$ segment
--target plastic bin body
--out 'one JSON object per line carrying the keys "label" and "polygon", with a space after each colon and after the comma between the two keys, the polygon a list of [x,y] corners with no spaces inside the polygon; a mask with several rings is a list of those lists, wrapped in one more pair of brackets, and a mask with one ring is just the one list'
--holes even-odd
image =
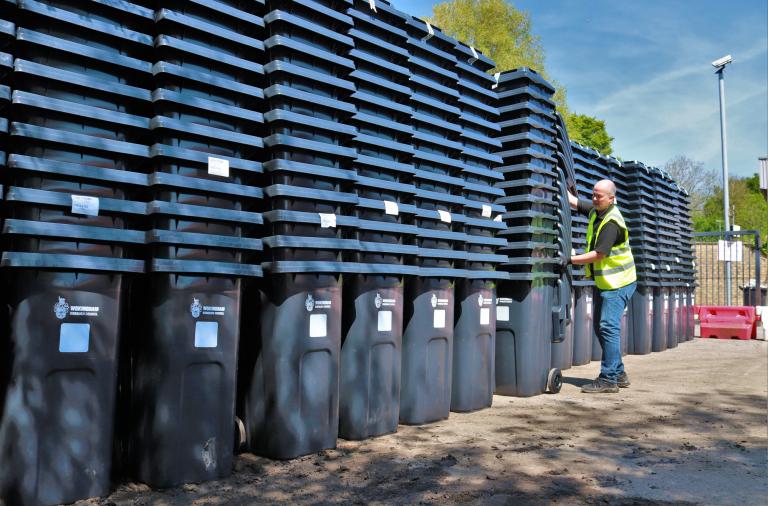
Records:
{"label": "plastic bin body", "polygon": [[400,411],[400,422],[406,424],[422,424],[446,419],[449,415],[451,401],[454,307],[454,287],[451,280],[440,278],[413,278],[406,282],[401,380]]}
{"label": "plastic bin body", "polygon": [[[743,299],[743,306],[754,306],[758,305],[757,296],[757,287],[742,287]],[[768,288],[763,285],[760,289],[761,296],[759,305],[763,306],[768,305]]]}
{"label": "plastic bin body", "polygon": [[679,338],[679,309],[678,305],[679,301],[678,289],[673,287],[668,289],[669,291],[668,305],[667,334],[667,347],[668,349],[677,347]]}
{"label": "plastic bin body", "polygon": [[584,365],[590,362],[592,357],[593,333],[593,295],[591,286],[574,286],[574,302],[573,323],[574,327],[573,348],[573,365]]}
{"label": "plastic bin body", "polygon": [[356,440],[396,432],[399,418],[404,283],[401,277],[393,277],[356,275],[345,280],[343,292],[343,334],[340,359],[339,406],[339,435],[344,438]]}
{"label": "plastic bin body", "polygon": [[143,333],[135,336],[134,378],[131,415],[136,417],[133,440],[136,478],[155,487],[169,487],[188,482],[198,482],[223,478],[230,474],[233,462],[235,393],[238,340],[240,333],[241,279],[235,278],[153,274],[149,290],[148,325]]}
{"label": "plastic bin body", "polygon": [[[552,360],[551,367],[560,369],[561,371],[568,369],[573,365],[575,328],[574,314],[575,302],[575,294],[573,290],[569,290],[570,296],[571,317],[564,330],[564,336],[562,342],[552,342]],[[555,321],[553,318],[553,325],[555,325]]]}
{"label": "plastic bin body", "polygon": [[552,320],[550,316],[551,310],[551,288],[545,280],[537,280],[532,282],[501,282],[498,288],[497,311],[497,327],[495,365],[496,393],[502,395],[525,397],[541,394],[545,391],[551,359],[551,350]]}
{"label": "plastic bin body", "polygon": [[667,347],[668,313],[668,294],[665,289],[658,287],[654,287],[653,292],[653,323],[652,346],[652,352],[666,351]]}
{"label": "plastic bin body", "polygon": [[451,399],[451,410],[461,412],[474,411],[492,406],[495,376],[495,360],[496,310],[494,306],[496,291],[494,283],[480,280],[458,280],[456,286],[456,324],[454,328],[453,349],[453,365]]}
{"label": "plastic bin body", "polygon": [[49,504],[70,503],[83,498],[108,495],[110,488],[110,481],[119,335],[123,286],[123,275],[20,271],[10,275],[4,288],[6,301],[10,309],[10,338],[13,348],[13,364],[0,429],[0,497],[8,504]]}
{"label": "plastic bin body", "polygon": [[338,430],[339,359],[341,335],[341,288],[339,275],[297,274],[293,275],[274,275],[266,279],[261,291],[261,334],[253,333],[241,337],[241,350],[248,358],[247,364],[241,361],[244,376],[249,379],[242,385],[244,398],[242,416],[246,429],[249,449],[255,453],[272,458],[287,459],[335,447]]}
{"label": "plastic bin body", "polygon": [[632,347],[630,353],[641,355],[650,353],[652,348],[653,335],[653,322],[654,302],[653,289],[643,285],[638,285],[636,290],[630,302],[631,306],[629,322],[631,330]]}

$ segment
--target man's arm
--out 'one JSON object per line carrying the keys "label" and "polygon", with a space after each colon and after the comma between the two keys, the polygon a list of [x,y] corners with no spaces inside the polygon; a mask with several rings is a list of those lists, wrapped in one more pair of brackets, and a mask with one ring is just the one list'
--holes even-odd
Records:
{"label": "man's arm", "polygon": [[568,190],[569,191],[567,191],[569,204],[572,209],[576,210],[578,207],[578,198],[574,195]]}

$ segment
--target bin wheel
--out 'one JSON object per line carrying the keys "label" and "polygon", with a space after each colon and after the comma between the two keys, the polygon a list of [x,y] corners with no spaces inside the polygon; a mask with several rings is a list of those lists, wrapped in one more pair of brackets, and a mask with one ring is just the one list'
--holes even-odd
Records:
{"label": "bin wheel", "polygon": [[237,453],[245,447],[246,441],[246,431],[245,426],[243,422],[239,417],[235,416],[235,425],[234,429],[235,435],[235,452]]}
{"label": "bin wheel", "polygon": [[559,368],[554,368],[549,371],[547,382],[547,389],[548,393],[554,394],[558,393],[561,389],[562,385],[562,374]]}

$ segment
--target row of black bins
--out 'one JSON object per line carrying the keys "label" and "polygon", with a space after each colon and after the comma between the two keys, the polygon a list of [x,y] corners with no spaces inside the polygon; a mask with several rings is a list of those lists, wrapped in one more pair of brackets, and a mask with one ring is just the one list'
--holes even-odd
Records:
{"label": "row of black bins", "polygon": [[[3,4],[5,46],[15,56],[3,79],[12,87],[5,197],[7,216],[3,224],[3,274],[11,286],[3,295],[11,315],[10,330],[15,356],[0,428],[0,495],[11,503],[60,503],[107,492],[113,455],[120,468],[131,456],[129,468],[119,470],[158,483],[201,479],[200,466],[212,477],[231,467],[235,361],[242,279],[262,275],[254,255],[262,246],[249,229],[260,225],[258,175],[262,117],[260,82],[262,50],[259,40],[244,36],[264,30],[256,2],[248,12],[222,8],[218,2],[160,2],[156,5],[122,2],[99,3],[17,1]],[[240,32],[200,25],[200,18],[211,18],[224,27],[240,26]],[[149,245],[148,261],[140,251]],[[179,458],[186,466],[172,465]]]}
{"label": "row of black bins", "polygon": [[[614,158],[603,156],[588,148],[574,143],[573,147],[579,193],[589,197],[594,183],[603,178],[613,179],[617,186],[617,201],[631,230],[630,239],[638,268],[638,289],[625,314],[622,333],[622,349],[624,353],[642,354],[674,347],[678,341],[691,339],[693,335],[693,271],[684,269],[681,265],[692,265],[693,259],[690,239],[687,195],[683,190],[670,183],[670,178],[658,170],[652,171],[638,162],[620,162]],[[595,337],[587,337],[592,331],[588,328],[575,330],[574,347],[574,364],[586,363],[589,359],[589,343],[592,342],[592,360],[600,359],[600,350]],[[586,311],[582,307],[591,307],[593,284],[587,280],[577,280],[576,301],[577,315]],[[676,224],[674,230],[682,236],[675,238],[676,258],[669,258],[672,227],[667,227],[663,248],[658,242],[657,225],[659,221]],[[574,216],[574,222],[579,224],[580,233],[574,237],[579,249],[585,247],[587,219]],[[671,191],[663,194],[650,186],[658,178],[667,182]],[[667,253],[665,259],[674,261],[676,265],[660,264],[660,253]],[[667,196],[663,204],[657,203],[657,195]],[[647,265],[651,266],[651,274],[643,268]],[[662,265],[666,275],[661,276]]]}
{"label": "row of black bins", "polygon": [[[13,501],[54,503],[105,493],[109,480],[113,406],[119,390],[116,456],[130,463],[125,471],[158,486],[222,476],[231,468],[235,362],[238,335],[245,360],[240,366],[242,388],[238,404],[250,448],[283,459],[336,444],[339,364],[365,364],[373,374],[365,384],[348,382],[348,438],[394,431],[399,400],[406,399],[405,422],[420,423],[446,417],[451,403],[453,336],[453,277],[464,271],[456,322],[474,322],[483,341],[478,356],[461,353],[465,371],[453,376],[466,392],[460,411],[490,405],[493,373],[493,265],[504,258],[487,250],[500,244],[491,231],[501,227],[486,214],[502,210],[488,181],[497,177],[487,169],[495,161],[491,134],[458,136],[452,126],[440,139],[426,127],[420,138],[433,147],[458,139],[442,157],[424,149],[421,182],[409,185],[375,173],[367,182],[360,172],[382,164],[353,155],[342,144],[367,141],[359,129],[344,129],[354,109],[336,97],[343,79],[306,71],[319,51],[279,34],[282,26],[318,33],[337,44],[336,28],[302,26],[318,12],[345,25],[347,16],[303,2],[285,2],[261,18],[257,2],[251,11],[225,9],[217,2],[200,1],[152,11],[135,4],[105,5],[87,13],[20,1],[13,86],[22,90],[27,74],[44,81],[41,98],[17,94],[12,134],[32,146],[11,156],[12,172],[4,267],[35,267],[15,273],[13,340],[31,345],[13,363],[41,394],[35,399],[24,398],[22,385],[13,384],[2,429],[3,462],[13,462],[1,476],[3,495]],[[260,248],[259,235],[241,224],[260,225],[258,176],[264,166],[272,181],[266,188],[270,278],[248,290],[242,278],[261,275],[252,262]],[[389,131],[402,131],[421,114],[428,128],[437,109],[426,84],[419,106],[395,108],[406,113]],[[480,101],[451,116],[493,131],[485,115],[494,116]],[[419,206],[400,204],[401,213],[417,216],[419,226],[390,222],[382,203],[414,199]],[[28,40],[55,48],[53,61],[22,61]],[[367,234],[357,223],[381,221],[380,239],[337,237],[339,227]],[[145,262],[132,250],[147,238],[152,246],[148,276],[129,284],[125,274],[142,272]],[[397,396],[401,318],[410,390]],[[153,44],[145,35],[154,19],[161,33],[153,42],[165,59],[150,66],[140,55]],[[94,198],[78,199],[86,214],[73,215],[61,192],[98,198],[99,214],[93,218]],[[449,157],[458,153],[479,162],[467,182]],[[264,140],[274,158],[259,163],[257,136],[264,123],[275,133]],[[264,42],[271,64],[260,66],[262,45],[250,36],[267,27],[274,35]],[[438,39],[447,51],[457,46],[443,35],[428,45],[409,36],[409,44],[434,53]],[[263,310],[259,323],[237,314],[243,302],[254,308],[258,298]],[[403,33],[426,37],[426,25],[404,16]],[[369,337],[372,324],[392,329],[381,343],[354,342]],[[50,335],[59,335],[59,349],[31,363]],[[384,255],[410,256],[422,255],[416,265],[381,262]],[[344,183],[366,186],[374,195],[349,192],[355,199],[340,196]],[[416,174],[402,159],[387,163],[411,182]],[[316,213],[337,215],[337,225],[323,234]],[[331,179],[327,208],[317,207],[317,189]],[[340,273],[353,274],[345,289],[345,320],[341,320]],[[447,200],[455,227],[445,227],[437,212]],[[30,421],[37,426],[32,443],[17,436]],[[22,202],[39,215],[22,229]],[[25,314],[48,315],[44,334]],[[269,114],[259,115],[260,87],[263,79]],[[478,216],[458,214],[463,201],[472,201]],[[116,387],[114,371],[118,354],[125,382]],[[153,222],[147,235],[136,224],[145,213]],[[55,35],[38,33],[39,18],[47,19]],[[401,245],[403,236],[416,234],[419,248]],[[379,305],[392,305],[390,320],[382,323]],[[304,88],[308,74],[321,86],[310,94]],[[50,365],[57,369],[67,352],[66,371],[49,376]],[[410,279],[403,294],[403,276],[420,272],[430,276]],[[478,250],[445,255],[465,243]],[[408,64],[432,69],[433,63],[413,60]],[[230,29],[234,18],[242,21],[239,33]],[[445,189],[466,191],[462,201]],[[414,145],[415,133],[400,139]],[[395,149],[376,154],[386,160]],[[346,253],[366,256],[352,262]],[[140,119],[156,113],[148,125]],[[301,336],[299,344],[283,336]]]}

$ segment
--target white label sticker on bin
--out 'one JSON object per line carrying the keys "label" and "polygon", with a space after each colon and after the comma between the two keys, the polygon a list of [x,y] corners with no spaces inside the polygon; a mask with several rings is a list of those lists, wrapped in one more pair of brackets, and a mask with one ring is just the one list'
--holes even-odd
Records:
{"label": "white label sticker on bin", "polygon": [[667,263],[666,267],[667,271],[671,271],[671,269],[669,265]]}
{"label": "white label sticker on bin", "polygon": [[369,4],[370,8],[371,9],[375,12],[377,12],[375,0],[369,0]]}
{"label": "white label sticker on bin", "polygon": [[501,214],[497,215],[494,219],[494,221],[498,222],[502,222],[502,215]]}
{"label": "white label sticker on bin", "polygon": [[478,60],[479,58],[479,56],[476,50],[473,46],[469,46],[471,51],[473,55],[473,57],[468,60],[469,64],[471,64]]}
{"label": "white label sticker on bin", "polygon": [[483,204],[482,207],[482,216],[488,218],[492,217],[492,209],[490,205]]}
{"label": "white label sticker on bin", "polygon": [[84,353],[89,351],[89,337],[90,325],[83,323],[62,323],[60,327],[60,333],[59,352],[66,353]]}
{"label": "white label sticker on bin", "polygon": [[446,311],[442,309],[435,309],[433,317],[433,328],[445,328],[446,320]]}
{"label": "white label sticker on bin", "polygon": [[586,307],[586,313],[588,316],[592,314],[592,302],[590,301],[588,301]]}
{"label": "white label sticker on bin", "polygon": [[681,263],[681,261],[679,257],[676,257],[676,261],[677,263]]}
{"label": "white label sticker on bin", "polygon": [[390,332],[392,329],[392,311],[378,311],[378,323],[377,330],[383,332]]}
{"label": "white label sticker on bin", "polygon": [[495,73],[493,76],[495,80],[495,84],[492,85],[490,89],[494,89],[498,87],[500,76],[500,71],[499,73]]}
{"label": "white label sticker on bin", "polygon": [[319,314],[311,314],[309,322],[309,337],[327,337],[327,315],[323,313]]}
{"label": "white label sticker on bin", "polygon": [[230,167],[229,160],[213,157],[208,157],[208,174],[213,175],[224,177],[229,177],[229,171]]}
{"label": "white label sticker on bin", "polygon": [[484,307],[480,309],[480,325],[489,325],[490,323],[490,308]]}
{"label": "white label sticker on bin", "polygon": [[216,348],[218,343],[218,322],[214,322],[196,321],[195,328],[194,344],[195,348]]}
{"label": "white label sticker on bin", "polygon": [[336,228],[336,215],[334,214],[319,213],[321,228]]}
{"label": "white label sticker on bin", "polygon": [[386,201],[385,199],[384,204],[385,210],[385,214],[390,215],[398,216],[399,214],[399,207],[397,203],[392,201]]}
{"label": "white label sticker on bin", "polygon": [[451,215],[449,212],[442,210],[437,210],[438,213],[441,221],[446,223],[450,223],[452,222]]}
{"label": "white label sticker on bin", "polygon": [[496,306],[496,317],[497,321],[509,321],[509,307],[507,306]]}
{"label": "white label sticker on bin", "polygon": [[655,270],[656,268],[655,264],[651,263],[650,265],[652,270]]}
{"label": "white label sticker on bin", "polygon": [[74,214],[79,214],[91,216],[98,216],[99,210],[99,199],[95,197],[76,195],[71,195],[71,212]]}
{"label": "white label sticker on bin", "polygon": [[427,30],[428,31],[428,35],[423,38],[422,40],[427,40],[433,36],[434,36],[434,30],[431,24],[430,23],[425,21]]}

